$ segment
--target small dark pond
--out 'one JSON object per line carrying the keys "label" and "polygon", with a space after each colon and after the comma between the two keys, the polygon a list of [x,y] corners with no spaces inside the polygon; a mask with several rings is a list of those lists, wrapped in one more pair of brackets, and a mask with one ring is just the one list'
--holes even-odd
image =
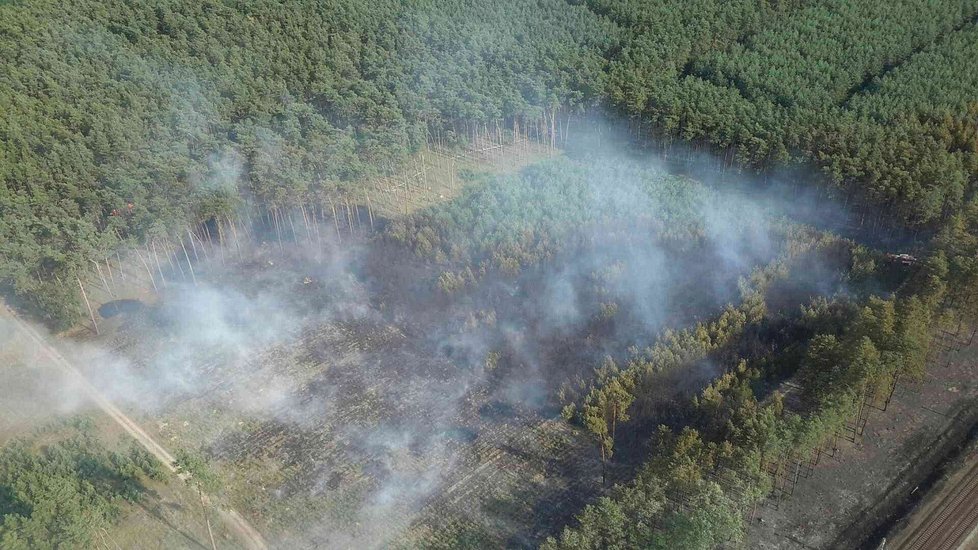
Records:
{"label": "small dark pond", "polygon": [[121,299],[105,303],[98,308],[99,315],[104,318],[110,318],[122,314],[131,314],[141,311],[145,306],[140,300],[132,299]]}

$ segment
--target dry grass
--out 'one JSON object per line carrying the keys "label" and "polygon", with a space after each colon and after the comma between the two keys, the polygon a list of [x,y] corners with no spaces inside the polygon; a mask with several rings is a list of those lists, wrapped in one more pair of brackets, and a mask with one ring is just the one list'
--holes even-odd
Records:
{"label": "dry grass", "polygon": [[391,218],[408,215],[414,212],[451,199],[459,195],[464,184],[459,174],[466,170],[496,173],[514,173],[526,166],[557,153],[546,145],[524,140],[514,143],[498,143],[487,140],[478,140],[468,148],[458,151],[432,146],[420,152],[399,172],[358,185],[356,191],[347,192],[348,200],[358,204],[369,205],[376,216]]}

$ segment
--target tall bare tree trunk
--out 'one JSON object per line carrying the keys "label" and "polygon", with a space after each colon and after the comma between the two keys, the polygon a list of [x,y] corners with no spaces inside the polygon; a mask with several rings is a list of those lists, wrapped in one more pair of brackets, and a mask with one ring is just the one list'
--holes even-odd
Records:
{"label": "tall bare tree trunk", "polygon": [[336,232],[338,244],[341,240],[341,234],[339,228],[337,217],[336,209],[334,204],[331,198],[328,198],[331,209],[332,217],[334,224],[334,228]]}
{"label": "tall bare tree trunk", "polygon": [[297,245],[298,240],[293,219],[293,212],[291,208],[287,210],[288,214],[288,218],[294,241]]}
{"label": "tall bare tree trunk", "polygon": [[[200,244],[200,252],[205,256],[205,261],[209,261],[209,255],[207,251],[207,247],[204,242],[200,236],[193,232],[189,232],[189,234],[192,244],[196,238],[197,244]],[[209,231],[204,224],[204,234],[208,239],[208,243],[212,243]],[[196,247],[195,249],[195,257],[196,255]],[[199,257],[198,260],[199,263]]]}
{"label": "tall bare tree trunk", "polygon": [[239,257],[241,254],[239,240],[237,233],[236,227],[233,220],[231,218],[229,214],[227,217],[229,226],[234,240],[235,247],[239,254]]}
{"label": "tall bare tree trunk", "polygon": [[354,231],[353,217],[351,209],[348,201],[344,199],[344,203],[350,234],[353,235]]}
{"label": "tall bare tree trunk", "polygon": [[191,276],[193,282],[196,287],[197,283],[195,275],[192,264],[189,258],[189,255],[182,239],[182,237],[180,243],[185,256]]}
{"label": "tall bare tree trunk", "polygon": [[280,250],[284,250],[284,246],[282,238],[282,231],[277,208],[272,209],[272,217],[277,237]]}
{"label": "tall bare tree trunk", "polygon": [[[225,265],[225,261],[224,244],[225,240],[223,234],[222,225],[223,225],[221,220],[218,218],[216,219],[217,241],[217,247],[220,257],[222,266]],[[208,230],[208,237],[213,247],[213,240]]]}
{"label": "tall bare tree trunk", "polygon": [[94,313],[83,286],[81,281],[79,277],[76,277],[84,300],[90,313],[90,315],[94,328],[96,335],[99,335],[99,330],[95,318]]}
{"label": "tall bare tree trunk", "polygon": [[371,228],[372,230],[374,227],[374,220],[372,210],[372,206],[369,197],[366,190],[364,190],[365,200],[367,208],[368,215]]}
{"label": "tall bare tree trunk", "polygon": [[152,273],[147,263],[142,256],[137,247],[136,249],[136,253],[141,262],[146,270],[150,278],[154,291],[158,292],[157,286],[155,282],[155,278]]}
{"label": "tall bare tree trunk", "polygon": [[302,216],[305,230],[305,235],[308,240],[312,243],[312,235],[309,223],[303,204],[300,201],[299,206],[300,212]]}
{"label": "tall bare tree trunk", "polygon": [[[193,235],[192,231],[188,228],[187,230],[188,236],[192,246],[192,250],[194,251],[195,255],[195,260],[199,262],[199,257],[197,251],[196,246],[193,239]],[[182,243],[182,238],[181,240],[181,245]]]}
{"label": "tall bare tree trunk", "polygon": [[[115,280],[111,268],[110,262],[108,257],[105,258],[105,259],[107,267],[107,271],[109,275],[109,280],[111,281],[113,288],[116,286]],[[121,269],[121,263],[120,265],[120,271]]]}
{"label": "tall bare tree trunk", "polygon": [[556,148],[557,131],[556,120],[556,108],[555,106],[551,112],[550,131],[550,138],[551,150],[555,150]]}
{"label": "tall bare tree trunk", "polygon": [[177,270],[180,272],[182,280],[186,278],[186,274],[182,268],[182,265],[177,262],[175,266],[172,257],[174,255],[168,237],[164,237],[165,256],[170,266],[171,270]]}
{"label": "tall bare tree trunk", "polygon": [[118,249],[116,252],[117,260],[119,267],[119,269],[120,275],[123,281],[127,281],[127,276],[122,262],[120,252],[119,254]]}
{"label": "tall bare tree trunk", "polygon": [[96,260],[91,260],[93,264],[97,267],[97,272],[102,282],[105,289],[110,297],[115,297],[107,282],[104,276],[100,266],[99,262],[95,261]]}
{"label": "tall bare tree trunk", "polygon": [[[166,287],[166,281],[162,271],[161,265],[155,245],[155,240],[152,243],[152,251],[158,271],[161,277],[161,281],[165,289]],[[149,255],[149,248],[146,249]]]}

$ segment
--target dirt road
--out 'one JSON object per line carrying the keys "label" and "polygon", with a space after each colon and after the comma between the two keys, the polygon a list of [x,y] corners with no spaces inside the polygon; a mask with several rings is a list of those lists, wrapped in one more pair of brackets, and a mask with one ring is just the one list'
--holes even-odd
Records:
{"label": "dirt road", "polygon": [[[144,431],[140,426],[104,397],[98,389],[89,382],[81,372],[72,364],[37,331],[13,315],[7,315],[16,331],[36,344],[39,350],[67,373],[71,378],[88,396],[93,402],[172,472],[176,473],[173,456]],[[235,511],[227,508],[217,507],[218,513],[230,530],[238,535],[245,548],[252,550],[267,550],[267,545],[260,533]],[[185,475],[177,474],[184,480]],[[211,500],[205,497],[205,503]]]}

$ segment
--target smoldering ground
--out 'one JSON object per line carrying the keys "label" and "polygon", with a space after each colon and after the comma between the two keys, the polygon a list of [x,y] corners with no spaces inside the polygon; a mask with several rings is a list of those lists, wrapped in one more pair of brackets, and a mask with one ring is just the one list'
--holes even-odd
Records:
{"label": "smoldering ground", "polygon": [[[538,464],[565,460],[522,436],[557,417],[556,389],[569,380],[590,378],[606,356],[625,358],[627,348],[646,346],[666,327],[687,327],[739,299],[739,280],[783,251],[784,238],[771,224],[778,208],[737,193],[703,187],[681,210],[665,204],[669,193],[649,193],[648,181],[668,175],[654,164],[616,157],[583,161],[556,159],[540,170],[570,180],[555,202],[583,202],[592,214],[583,222],[556,226],[556,244],[545,257],[513,274],[490,269],[459,293],[445,294],[436,284],[439,273],[462,265],[420,256],[380,236],[363,235],[336,240],[330,227],[292,240],[253,220],[255,240],[226,253],[224,266],[215,252],[195,263],[198,285],[169,270],[170,281],[157,304],[129,314],[113,333],[91,343],[70,344],[70,355],[109,399],[138,414],[167,447],[201,449],[227,478],[227,501],[256,519],[269,537],[284,546],[371,547],[402,539],[422,524],[439,525],[446,503],[466,503],[449,510],[459,520],[492,527],[516,544],[531,544],[578,510],[581,501],[556,495],[562,491],[588,495],[600,490],[598,470],[547,469]],[[518,517],[488,506],[481,496],[518,489],[521,469],[544,472],[540,494],[550,509]],[[811,293],[839,291],[834,267],[810,271],[828,280]],[[684,391],[694,391],[710,377],[697,365]],[[552,216],[552,211],[526,206],[514,216]],[[475,225],[493,228],[492,212],[474,213]],[[572,460],[597,465],[596,452]],[[686,221],[667,217],[675,211],[687,212]]]}

